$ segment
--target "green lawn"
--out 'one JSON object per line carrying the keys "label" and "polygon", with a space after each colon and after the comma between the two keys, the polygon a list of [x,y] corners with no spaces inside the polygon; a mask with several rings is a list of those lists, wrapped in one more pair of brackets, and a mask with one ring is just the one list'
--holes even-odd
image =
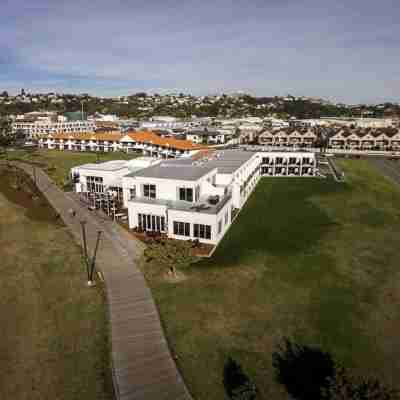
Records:
{"label": "green lawn", "polygon": [[400,327],[400,270],[399,266],[400,232],[400,190],[370,167],[365,160],[342,160],[338,163],[346,172],[347,182],[343,184],[330,180],[281,178],[261,180],[253,194],[212,258],[193,265],[186,273],[187,279],[175,284],[166,281],[158,265],[142,265],[160,310],[167,334],[185,379],[196,399],[212,400],[223,399],[222,372],[224,362],[230,354],[241,363],[245,371],[254,379],[262,394],[262,399],[287,399],[285,392],[274,380],[271,362],[271,354],[283,337],[288,336],[309,345],[316,344],[331,352],[337,360],[360,374],[374,373],[391,385],[397,385],[400,368],[400,350],[398,334]]}
{"label": "green lawn", "polygon": [[24,191],[13,188],[10,170],[0,169],[0,325],[1,329],[0,352],[0,399],[31,400],[79,399],[108,400],[113,398],[109,362],[107,315],[103,287],[89,288],[85,286],[86,276],[80,250],[71,238],[64,225],[54,220],[55,213],[40,196],[32,198],[33,188]]}
{"label": "green lawn", "polygon": [[[18,160],[36,163],[46,169],[48,173],[52,178],[60,187],[64,187],[68,181],[68,175],[71,168],[75,166],[87,163],[95,163],[96,161],[123,160],[129,160],[137,157],[138,155],[121,152],[99,153],[81,152],[63,151],[42,149],[32,152],[22,150],[8,151],[8,159]],[[4,153],[1,158],[5,158]]]}

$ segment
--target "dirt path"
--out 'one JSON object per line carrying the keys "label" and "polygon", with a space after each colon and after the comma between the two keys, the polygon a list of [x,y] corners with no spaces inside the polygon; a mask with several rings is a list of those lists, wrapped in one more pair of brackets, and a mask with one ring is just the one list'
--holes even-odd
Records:
{"label": "dirt path", "polygon": [[[74,196],[59,189],[41,169],[35,168],[37,186],[62,218],[77,242],[81,245],[81,220],[85,220],[89,253],[92,255],[98,230],[103,232],[97,257],[97,266],[102,271],[105,281],[109,311],[112,349],[113,378],[117,400],[182,400],[191,398],[172,357],[161,326],[159,315],[150,291],[142,274],[136,265],[136,261],[143,251],[143,245],[134,239],[122,228],[111,221],[99,218],[76,200]],[[34,173],[31,165],[15,162],[13,164],[24,170],[33,178]],[[69,212],[70,209],[76,210],[76,215],[72,216]]]}

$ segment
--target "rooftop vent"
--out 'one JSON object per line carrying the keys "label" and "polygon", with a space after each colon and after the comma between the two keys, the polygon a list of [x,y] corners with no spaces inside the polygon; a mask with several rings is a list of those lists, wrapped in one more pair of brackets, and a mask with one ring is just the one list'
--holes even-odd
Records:
{"label": "rooftop vent", "polygon": [[209,196],[208,201],[209,204],[214,205],[218,204],[219,200],[219,195],[214,195],[216,196]]}

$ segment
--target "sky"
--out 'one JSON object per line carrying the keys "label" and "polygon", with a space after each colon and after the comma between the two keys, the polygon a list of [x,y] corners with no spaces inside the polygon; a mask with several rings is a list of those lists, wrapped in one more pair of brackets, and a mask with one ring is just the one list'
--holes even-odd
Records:
{"label": "sky", "polygon": [[141,91],[162,93],[181,92],[200,95],[243,91],[258,96],[287,95],[321,97],[347,103],[375,103],[385,101],[400,101],[400,6],[397,0],[199,0],[195,1],[155,0],[0,0],[0,91],[19,92],[21,88],[31,92],[88,93],[101,96],[129,95]]}

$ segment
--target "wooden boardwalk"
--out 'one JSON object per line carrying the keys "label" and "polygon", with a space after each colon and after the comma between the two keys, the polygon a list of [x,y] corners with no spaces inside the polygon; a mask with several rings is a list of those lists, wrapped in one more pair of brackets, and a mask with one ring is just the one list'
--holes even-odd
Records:
{"label": "wooden boardwalk", "polygon": [[[190,395],[171,355],[160,321],[159,315],[150,291],[142,274],[137,267],[136,263],[143,250],[143,245],[134,239],[122,228],[110,220],[100,218],[79,203],[73,194],[65,193],[56,186],[44,171],[35,167],[36,182],[37,186],[64,221],[77,242],[81,245],[81,220],[85,220],[89,253],[92,255],[98,230],[103,232],[97,257],[97,266],[101,271],[105,279],[109,313],[111,336],[111,356],[115,394],[118,400],[191,400]],[[14,162],[13,164],[23,169],[33,178],[35,169],[28,164]],[[70,209],[76,210],[74,218],[69,212]],[[82,273],[82,283],[84,284],[86,276]]]}

